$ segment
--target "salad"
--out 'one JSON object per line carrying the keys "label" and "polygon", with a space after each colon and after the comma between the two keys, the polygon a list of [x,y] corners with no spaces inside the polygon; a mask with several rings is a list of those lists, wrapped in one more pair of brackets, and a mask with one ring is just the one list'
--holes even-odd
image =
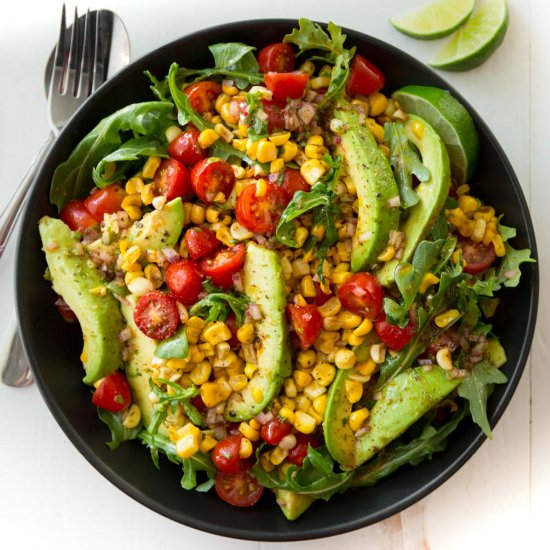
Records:
{"label": "salad", "polygon": [[[499,304],[498,289],[519,284],[521,263],[531,261],[529,250],[516,250],[509,244],[516,231],[502,224],[498,212],[475,197],[475,163],[479,148],[473,122],[462,105],[444,90],[410,85],[400,90],[386,90],[383,70],[345,43],[346,36],[332,23],[325,28],[303,18],[296,30],[259,50],[239,42],[210,45],[214,67],[198,69],[172,65],[166,78],[147,73],[155,99],[123,108],[99,122],[54,173],[49,197],[59,210],[59,218],[42,217],[39,228],[58,309],[67,321],[78,321],[85,341],[81,359],[99,417],[111,430],[110,448],[132,439],[147,447],[157,468],[162,454],[182,467],[182,488],[204,492],[212,490],[231,506],[247,507],[272,494],[288,519],[295,520],[315,501],[357,487],[372,485],[406,464],[416,465],[442,449],[460,421],[473,421],[491,437],[485,404],[494,384],[505,383],[506,352],[489,324]],[[449,108],[444,120],[459,116],[469,130],[469,145],[451,147],[437,115],[441,94]]]}

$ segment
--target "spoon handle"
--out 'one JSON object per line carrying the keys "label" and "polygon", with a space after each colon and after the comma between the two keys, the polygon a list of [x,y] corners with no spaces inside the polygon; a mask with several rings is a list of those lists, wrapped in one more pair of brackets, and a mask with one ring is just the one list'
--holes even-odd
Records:
{"label": "spoon handle", "polygon": [[21,207],[27,196],[32,183],[44,157],[51,147],[54,141],[54,136],[51,131],[45,142],[34,158],[21,181],[9,201],[0,215],[0,257],[2,256],[22,208]]}

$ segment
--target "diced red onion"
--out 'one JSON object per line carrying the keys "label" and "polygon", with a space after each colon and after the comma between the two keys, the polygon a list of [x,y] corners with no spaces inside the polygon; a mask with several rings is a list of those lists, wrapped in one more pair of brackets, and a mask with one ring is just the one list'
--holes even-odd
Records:
{"label": "diced red onion", "polygon": [[242,292],[244,291],[244,287],[241,274],[242,273],[238,272],[232,275],[232,279],[235,289],[238,292]]}
{"label": "diced red onion", "polygon": [[387,200],[387,205],[389,208],[393,208],[398,207],[401,205],[400,196],[398,195],[396,195]]}
{"label": "diced red onion", "polygon": [[431,359],[425,358],[422,358],[418,359],[418,364],[421,365],[433,365],[433,361]]}
{"label": "diced red onion", "polygon": [[258,305],[254,303],[251,303],[246,312],[246,314],[250,317],[255,320],[261,320],[263,316],[261,311]]}
{"label": "diced red onion", "polygon": [[173,263],[177,261],[181,258],[178,252],[173,248],[167,247],[168,248],[164,248],[160,251],[164,256],[169,263]]}
{"label": "diced red onion", "polygon": [[[214,438],[218,440],[224,439],[227,435],[227,431],[225,426],[223,425],[217,425],[219,426],[214,426],[213,431]],[[207,414],[207,424],[208,422],[208,412]]]}
{"label": "diced red onion", "polygon": [[259,109],[256,113],[256,117],[260,120],[262,121],[266,121],[268,119],[268,115],[267,114],[263,109]]}
{"label": "diced red onion", "polygon": [[273,413],[271,411],[267,412],[260,412],[255,418],[259,424],[263,425],[273,419],[274,417]]}
{"label": "diced red onion", "polygon": [[118,338],[120,342],[125,342],[129,340],[133,337],[132,330],[128,327],[126,327],[119,333]]}

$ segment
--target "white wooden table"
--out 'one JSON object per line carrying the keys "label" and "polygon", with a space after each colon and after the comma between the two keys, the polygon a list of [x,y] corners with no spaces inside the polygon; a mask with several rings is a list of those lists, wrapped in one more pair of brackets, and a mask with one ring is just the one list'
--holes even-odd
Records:
{"label": "white wooden table", "polygon": [[[300,543],[265,543],[231,540],[196,531],[163,518],[127,497],[98,474],[75,449],[55,423],[35,387],[18,390],[0,386],[0,548],[119,548],[148,549],[152,548],[283,549],[292,548],[445,550],[463,548],[550,548],[545,534],[550,503],[550,442],[548,426],[550,415],[550,371],[547,367],[550,354],[550,296],[546,294],[550,281],[547,265],[550,236],[548,164],[548,140],[550,71],[547,58],[550,47],[550,4],[542,0],[509,0],[510,26],[504,44],[486,64],[470,72],[442,75],[466,96],[496,134],[519,177],[532,212],[538,237],[542,285],[539,320],[531,358],[512,402],[494,432],[494,440],[484,444],[467,465],[439,489],[401,514],[359,531],[327,539]],[[379,37],[428,62],[443,41],[424,43],[399,35],[386,20],[422,3],[417,0],[388,0],[381,2],[350,0],[343,2],[283,0],[272,2],[245,0],[194,2],[187,0],[104,0],[79,3],[79,8],[111,8],[122,16],[131,36],[133,60],[170,40],[203,27],[244,18],[301,17],[334,22]],[[24,0],[3,5],[0,21],[0,65],[3,80],[0,89],[0,206],[4,204],[48,133],[42,69],[57,37],[61,0]],[[0,335],[4,334],[13,304],[13,249],[0,267]]]}

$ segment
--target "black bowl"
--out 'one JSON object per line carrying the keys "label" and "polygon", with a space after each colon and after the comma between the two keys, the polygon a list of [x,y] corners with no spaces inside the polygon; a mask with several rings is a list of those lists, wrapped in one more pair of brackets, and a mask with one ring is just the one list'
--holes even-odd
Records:
{"label": "black bowl", "polygon": [[[120,489],[144,505],[169,518],[200,530],[236,538],[271,541],[300,540],[334,535],[369,525],[399,512],[434,490],[462,466],[486,439],[472,422],[466,420],[452,436],[446,451],[416,467],[404,467],[372,488],[357,489],[333,497],[328,504],[318,500],[304,516],[291,523],[284,518],[269,494],[253,509],[238,509],[225,504],[213,492],[206,494],[184,491],[180,486],[181,470],[164,459],[160,470],[155,469],[145,448],[137,442],[126,443],[113,453],[106,447],[108,433],[90,402],[90,390],[81,383],[82,373],[79,358],[82,342],[78,326],[67,325],[57,313],[50,284],[42,278],[46,267],[36,226],[41,216],[57,214],[47,197],[54,168],[66,159],[79,140],[105,116],[129,103],[153,99],[143,70],[148,69],[159,78],[165,75],[172,60],[189,67],[212,66],[207,45],[218,42],[239,41],[260,47],[278,41],[298,23],[290,20],[262,20],[226,24],[195,33],[164,46],[138,60],[104,85],[78,112],[62,132],[42,166],[25,209],[19,242],[16,268],[18,313],[23,341],[37,384],[53,415],[72,442],[93,466]],[[390,91],[407,84],[434,85],[450,90],[468,109],[474,118],[481,138],[481,155],[475,178],[474,193],[503,213],[505,224],[518,228],[515,248],[529,247],[536,258],[536,247],[532,224],[521,188],[506,156],[487,126],[456,90],[420,62],[384,42],[345,28],[349,44],[355,44],[360,52],[383,70],[387,79],[386,89]],[[538,294],[538,270],[536,264],[523,266],[522,282],[517,288],[503,290],[501,304],[494,322],[494,330],[502,338],[509,360],[503,369],[510,381],[497,387],[489,400],[488,411],[492,426],[499,419],[509,402],[521,376],[530,347],[535,324]]]}

